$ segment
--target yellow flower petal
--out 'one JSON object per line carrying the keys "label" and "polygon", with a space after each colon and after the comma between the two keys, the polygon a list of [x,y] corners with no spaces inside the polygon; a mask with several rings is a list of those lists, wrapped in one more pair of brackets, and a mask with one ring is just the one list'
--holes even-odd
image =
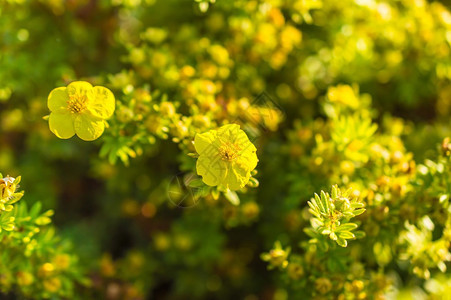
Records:
{"label": "yellow flower petal", "polygon": [[107,119],[112,116],[115,109],[115,98],[112,92],[108,89],[104,87],[100,86],[93,87],[93,99],[89,104],[89,108],[92,114],[103,119]]}
{"label": "yellow flower petal", "polygon": [[70,96],[78,97],[85,96],[89,99],[90,103],[91,102],[93,98],[93,89],[92,85],[88,82],[82,81],[74,81],[67,86],[67,92],[70,98]]}
{"label": "yellow flower petal", "polygon": [[249,172],[247,172],[247,170],[238,167],[232,163],[232,165],[228,170],[224,179],[225,184],[225,188],[229,188],[231,190],[238,190],[244,187],[247,183],[249,179]]}
{"label": "yellow flower petal", "polygon": [[222,139],[223,140],[227,140],[231,141],[237,138],[237,134],[238,135],[241,133],[245,135],[247,140],[247,137],[245,133],[241,130],[239,125],[235,124],[227,124],[218,129],[217,132],[218,137]]}
{"label": "yellow flower petal", "polygon": [[256,149],[254,145],[249,141],[248,143],[243,145],[243,149],[240,154],[236,161],[238,165],[244,166],[242,167],[251,171],[257,166],[258,160],[256,153]]}
{"label": "yellow flower petal", "polygon": [[71,138],[75,134],[74,125],[74,115],[68,111],[64,109],[60,109],[52,112],[49,117],[49,125],[50,129],[58,138],[65,139]]}
{"label": "yellow flower petal", "polygon": [[60,87],[52,90],[48,97],[48,107],[50,111],[55,111],[59,109],[67,108],[67,102],[69,99],[67,92],[66,87]]}
{"label": "yellow flower petal", "polygon": [[217,148],[215,144],[216,135],[216,131],[213,131],[213,130],[208,132],[200,134],[196,134],[194,141],[194,145],[196,152],[200,155],[216,155],[219,153]]}
{"label": "yellow flower petal", "polygon": [[104,130],[104,123],[103,119],[93,116],[89,114],[80,114],[76,116],[74,123],[75,132],[80,139],[87,141],[92,141],[96,139],[102,135]]}
{"label": "yellow flower petal", "polygon": [[203,156],[203,155],[198,158],[196,165],[197,174],[202,177],[204,183],[210,186],[214,186],[219,185],[221,181],[223,181],[224,176],[227,170],[227,166],[222,160],[217,157],[213,156]]}

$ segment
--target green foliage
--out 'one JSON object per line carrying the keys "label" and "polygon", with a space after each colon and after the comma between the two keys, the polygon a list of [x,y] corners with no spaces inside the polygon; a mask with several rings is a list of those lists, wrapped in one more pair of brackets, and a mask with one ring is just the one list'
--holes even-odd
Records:
{"label": "green foliage", "polygon": [[[332,186],[331,196],[323,191],[321,191],[321,196],[315,194],[313,199],[308,202],[310,209],[310,213],[315,216],[311,220],[312,227],[305,230],[308,235],[312,237],[311,243],[319,243],[318,235],[325,235],[337,242],[337,244],[343,247],[347,246],[347,240],[365,236],[363,231],[351,232],[358,227],[358,224],[349,222],[350,219],[365,212],[364,204],[353,199],[349,199],[351,195],[351,190],[342,193],[342,191],[336,186]],[[321,246],[326,249],[327,244]]]}
{"label": "green foliage", "polygon": [[[12,291],[27,297],[42,298],[56,298],[73,297],[76,286],[80,287],[87,284],[82,271],[75,256],[68,254],[72,247],[66,242],[62,242],[51,225],[51,216],[55,213],[51,210],[42,213],[41,209],[42,205],[38,202],[28,209],[27,204],[22,202],[9,210],[1,211],[0,218],[1,226],[4,230],[0,232],[0,266],[2,273],[0,290],[4,293]],[[23,192],[14,193],[10,198],[8,204],[16,202],[23,196]],[[20,181],[20,175],[15,181],[17,185]]]}

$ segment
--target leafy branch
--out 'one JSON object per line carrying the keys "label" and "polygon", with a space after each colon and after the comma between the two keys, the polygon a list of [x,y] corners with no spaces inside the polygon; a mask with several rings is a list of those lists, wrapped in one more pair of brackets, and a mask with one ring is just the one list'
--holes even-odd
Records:
{"label": "leafy branch", "polygon": [[304,230],[311,238],[310,243],[317,243],[321,236],[327,236],[332,240],[342,247],[346,247],[348,243],[347,240],[351,240],[364,237],[364,231],[353,231],[358,227],[358,223],[349,222],[351,218],[359,215],[365,212],[364,204],[356,199],[352,198],[350,189],[343,193],[335,184],[332,188],[331,195],[323,191],[319,195],[315,193],[314,197],[308,203],[310,208],[309,212],[314,216],[311,220],[311,227]]}

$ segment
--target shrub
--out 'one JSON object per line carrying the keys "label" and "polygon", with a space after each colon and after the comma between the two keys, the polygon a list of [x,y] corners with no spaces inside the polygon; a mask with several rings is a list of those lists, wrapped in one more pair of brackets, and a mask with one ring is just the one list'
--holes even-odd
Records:
{"label": "shrub", "polygon": [[418,0],[381,1],[281,0],[254,1],[54,0],[7,0],[0,2],[0,32],[3,42],[0,49],[0,170],[12,176],[0,177],[0,291],[5,298],[68,299],[393,299],[446,299],[451,289],[449,270],[451,230],[450,203],[451,186],[450,97],[450,11],[443,3]]}

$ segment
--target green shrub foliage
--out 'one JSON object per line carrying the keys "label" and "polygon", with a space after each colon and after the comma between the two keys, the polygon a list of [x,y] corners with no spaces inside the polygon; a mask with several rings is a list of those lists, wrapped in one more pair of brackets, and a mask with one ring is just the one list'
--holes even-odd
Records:
{"label": "green shrub foliage", "polygon": [[0,299],[276,299],[448,299],[451,292],[450,254],[451,236],[451,122],[451,13],[444,1],[408,0],[237,0],[0,0],[0,172],[11,175],[0,175]]}

